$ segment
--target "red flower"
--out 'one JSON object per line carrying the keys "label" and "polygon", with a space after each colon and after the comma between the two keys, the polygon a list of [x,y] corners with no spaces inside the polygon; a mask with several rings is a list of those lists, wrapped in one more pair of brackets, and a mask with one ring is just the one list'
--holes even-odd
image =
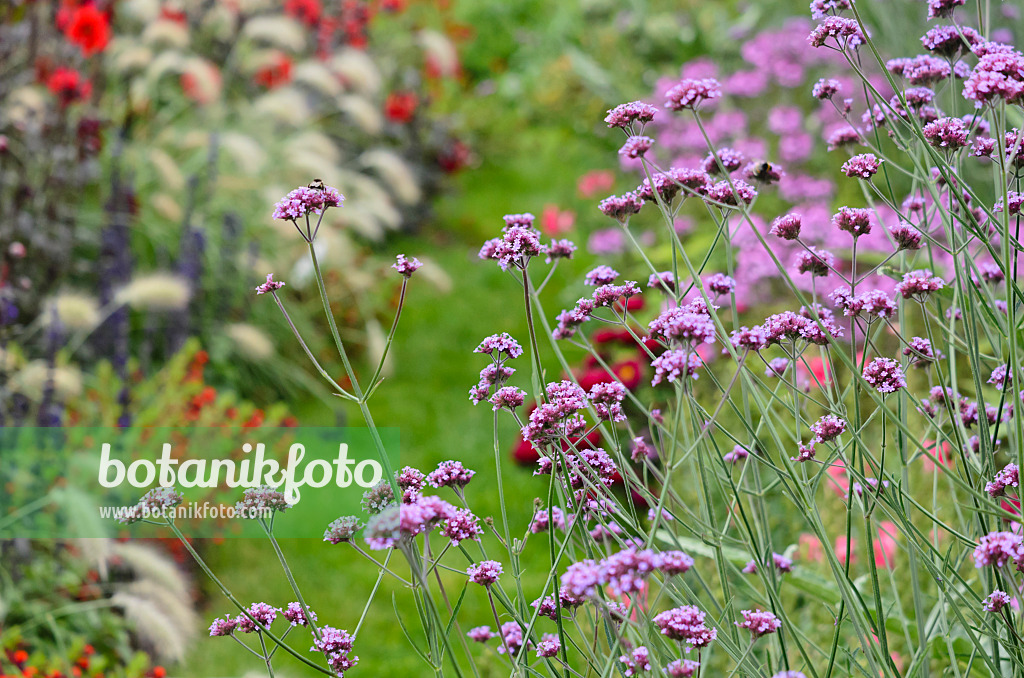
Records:
{"label": "red flower", "polygon": [[561,211],[557,205],[549,204],[545,206],[541,215],[541,230],[547,235],[552,236],[567,232],[571,230],[575,221],[575,213],[570,210]]}
{"label": "red flower", "polygon": [[415,93],[406,91],[404,92],[393,92],[389,94],[385,102],[384,109],[384,113],[389,120],[402,124],[410,123],[416,111],[418,104],[418,99]]}
{"label": "red flower", "polygon": [[81,100],[88,98],[91,93],[91,83],[75,70],[64,68],[57,68],[49,77],[46,84],[49,90],[56,96],[62,107]]}
{"label": "red flower", "polygon": [[290,58],[284,53],[277,53],[270,63],[256,71],[254,79],[256,83],[270,89],[287,83],[291,81],[292,73],[292,63]]}
{"label": "red flower", "polygon": [[86,57],[103,51],[111,39],[111,32],[107,16],[93,5],[84,5],[75,10],[65,28],[65,34],[68,40],[81,48]]}
{"label": "red flower", "polygon": [[322,7],[319,0],[287,0],[284,6],[286,13],[294,17],[308,26],[313,27],[318,23],[322,14]]}

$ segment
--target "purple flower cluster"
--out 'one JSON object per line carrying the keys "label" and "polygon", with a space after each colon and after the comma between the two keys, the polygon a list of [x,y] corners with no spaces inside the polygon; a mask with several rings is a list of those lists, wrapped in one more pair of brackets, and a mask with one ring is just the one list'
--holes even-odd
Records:
{"label": "purple flower cluster", "polygon": [[607,586],[615,596],[640,591],[646,579],[658,570],[665,576],[685,574],[693,565],[693,558],[680,551],[669,551],[657,553],[649,549],[640,549],[635,546],[630,546],[598,561],[588,559],[570,565],[560,579],[562,588],[572,596],[578,598],[596,597],[598,586]]}
{"label": "purple flower cluster", "polygon": [[692,648],[702,648],[708,646],[717,636],[717,629],[713,627],[708,627],[705,622],[705,613],[695,606],[685,605],[662,612],[655,616],[653,620],[661,633],[670,639],[687,643],[687,651]]}
{"label": "purple flower cluster", "polygon": [[638,673],[650,671],[652,667],[649,660],[649,650],[643,646],[639,646],[632,651],[629,655],[624,655],[620,656],[619,660],[624,666],[624,676],[631,677],[637,675]]}
{"label": "purple flower cluster", "polygon": [[326,209],[330,207],[338,207],[344,202],[344,197],[334,187],[326,186],[322,188],[300,187],[293,190],[275,204],[273,215],[274,219],[288,220],[295,221],[312,213],[319,215]]}
{"label": "purple flower cluster", "polygon": [[598,383],[591,387],[588,396],[597,413],[599,419],[616,422],[621,422],[627,420],[621,405],[628,391],[623,384],[616,381]]}
{"label": "purple flower cluster", "polygon": [[620,274],[610,267],[605,265],[600,265],[590,271],[585,275],[584,284],[595,287],[613,284]]}
{"label": "purple flower cluster", "polygon": [[751,632],[752,639],[756,639],[769,634],[775,633],[781,626],[781,622],[776,615],[770,612],[756,609],[754,610],[743,610],[741,613],[744,618],[742,622],[733,622],[737,627],[746,629]]}
{"label": "purple flower cluster", "polygon": [[636,159],[644,156],[655,143],[654,139],[647,136],[635,135],[629,137],[624,144],[617,152],[625,158]]}
{"label": "purple flower cluster", "polygon": [[864,43],[864,34],[856,20],[837,16],[828,16],[808,35],[808,42],[814,47],[820,47],[825,46],[829,38],[834,38],[840,50],[849,48],[855,49]]}
{"label": "purple flower cluster", "polygon": [[831,222],[837,229],[847,232],[856,237],[869,234],[872,229],[872,214],[870,209],[862,208],[852,208],[843,206],[833,217]]}
{"label": "purple flower cluster", "polygon": [[676,659],[669,663],[664,670],[666,674],[670,678],[692,678],[696,673],[700,666],[698,661],[687,659]]}
{"label": "purple flower cluster", "polygon": [[461,462],[452,460],[448,460],[440,463],[436,469],[426,476],[426,481],[432,488],[451,487],[458,489],[464,488],[471,480],[475,473],[475,471],[465,468]]}
{"label": "purple flower cluster", "polygon": [[354,516],[342,516],[330,523],[324,533],[323,540],[329,543],[334,544],[349,542],[360,527],[359,519]]}
{"label": "purple flower cluster", "polygon": [[869,179],[877,173],[882,162],[874,154],[868,153],[853,156],[843,164],[841,170],[848,177],[852,178]]}
{"label": "purple flower cluster", "polygon": [[657,339],[670,346],[683,346],[694,347],[704,344],[710,344],[715,342],[716,330],[713,320],[701,303],[692,303],[683,306],[671,307],[662,312],[659,316],[649,323],[648,328],[651,338]]}
{"label": "purple flower cluster", "polygon": [[928,123],[924,126],[923,131],[925,137],[932,146],[954,150],[965,147],[968,141],[969,131],[961,118],[946,117]]}
{"label": "purple flower cluster", "polygon": [[905,221],[901,220],[898,224],[890,228],[889,232],[895,242],[896,242],[898,251],[907,250],[916,250],[921,248],[922,244],[922,233]]}
{"label": "purple flower cluster", "polygon": [[252,633],[259,629],[258,624],[262,627],[269,628],[276,619],[281,610],[263,602],[252,603],[246,611],[249,614],[240,614],[235,620],[235,630],[245,633]]}
{"label": "purple flower cluster", "polygon": [[802,274],[809,274],[813,277],[826,277],[835,265],[834,257],[830,252],[810,246],[807,250],[798,252],[795,262],[795,266],[797,271]]}
{"label": "purple flower cluster", "polygon": [[712,78],[703,78],[701,79],[684,79],[667,91],[664,106],[671,110],[677,111],[687,109],[695,110],[704,102],[719,98],[722,94],[720,82]]}
{"label": "purple flower cluster", "polygon": [[621,104],[610,110],[604,120],[607,124],[609,128],[620,128],[625,129],[629,128],[636,122],[645,124],[653,120],[658,109],[646,103],[639,101],[635,101],[629,103]]}
{"label": "purple flower cluster", "polygon": [[784,240],[795,240],[799,238],[802,222],[802,216],[796,212],[775,218],[771,225],[770,233]]}
{"label": "purple flower cluster", "polygon": [[[294,627],[302,626],[303,627],[309,626],[310,622],[307,618],[302,606],[299,602],[290,602],[283,612],[283,617]],[[310,617],[313,622],[317,621],[317,614],[310,609]]]}
{"label": "purple flower cluster", "polygon": [[403,253],[396,256],[396,263],[390,267],[394,269],[401,275],[406,278],[409,278],[417,270],[423,265],[417,258],[407,259]]}
{"label": "purple flower cluster", "polygon": [[1004,531],[1000,532],[992,532],[981,537],[978,544],[973,553],[976,568],[988,566],[1000,568],[1010,562],[1018,564],[1024,551],[1021,535],[1013,532]]}
{"label": "purple flower cluster", "polygon": [[703,364],[701,357],[694,351],[687,349],[671,349],[666,351],[652,361],[652,365],[655,369],[655,375],[651,382],[652,386],[656,386],[664,380],[670,383],[688,377],[698,378],[697,372]]}
{"label": "purple flower cluster", "polygon": [[992,481],[986,484],[985,491],[992,497],[996,497],[1003,496],[1007,487],[1019,487],[1019,470],[1017,464],[1009,463],[1001,470],[996,473]]}
{"label": "purple flower cluster", "polygon": [[901,282],[896,285],[895,290],[905,299],[915,299],[922,300],[927,296],[934,292],[941,290],[944,286],[944,282],[941,278],[933,276],[931,270],[918,270],[904,274]]}
{"label": "purple flower cluster", "polygon": [[834,415],[830,414],[821,417],[819,420],[810,426],[810,430],[815,434],[815,441],[824,443],[833,440],[845,432],[847,425],[843,419]]}
{"label": "purple flower cluster", "polygon": [[485,560],[470,566],[466,572],[472,582],[486,587],[496,583],[503,571],[502,565],[498,562],[493,560]]}
{"label": "purple flower cluster", "polygon": [[973,101],[976,108],[981,108],[985,105],[995,103],[997,99],[1010,103],[1018,102],[1024,90],[1024,55],[1008,46],[991,43],[980,43],[974,47],[973,51],[980,56],[979,61],[964,83],[963,95],[968,101]]}
{"label": "purple flower cluster", "polygon": [[320,640],[315,640],[310,650],[320,652],[327,658],[331,668],[339,677],[343,677],[344,672],[354,667],[358,662],[358,657],[350,654],[353,648],[354,637],[346,631],[329,626],[325,626],[320,628]]}
{"label": "purple flower cluster", "polygon": [[280,289],[286,285],[286,282],[274,281],[272,273],[267,273],[266,282],[255,288],[256,294],[261,295],[270,292],[274,292]]}
{"label": "purple flower cluster", "polygon": [[896,360],[878,357],[874,359],[864,368],[863,377],[867,383],[875,388],[879,393],[884,394],[892,393],[901,388],[905,388],[907,384],[902,368]]}
{"label": "purple flower cluster", "polygon": [[983,603],[983,609],[988,612],[998,612],[1011,603],[1011,598],[1006,592],[996,589],[986,597]]}

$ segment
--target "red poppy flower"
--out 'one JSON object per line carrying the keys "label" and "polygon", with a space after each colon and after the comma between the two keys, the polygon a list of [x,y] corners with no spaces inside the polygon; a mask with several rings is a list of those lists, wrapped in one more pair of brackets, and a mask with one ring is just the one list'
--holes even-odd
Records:
{"label": "red poppy flower", "polygon": [[416,111],[418,104],[418,100],[416,94],[407,91],[403,92],[393,92],[389,94],[385,102],[384,109],[385,116],[390,120],[402,124],[406,124],[411,121]]}
{"label": "red poppy flower", "polygon": [[88,98],[91,93],[91,83],[75,70],[64,68],[57,68],[49,77],[46,84],[49,90],[56,96],[62,107],[81,100]]}
{"label": "red poppy flower", "polygon": [[90,56],[104,50],[110,41],[111,32],[107,16],[93,5],[86,5],[77,8],[72,14],[65,28],[65,34],[68,40],[81,48],[85,56]]}

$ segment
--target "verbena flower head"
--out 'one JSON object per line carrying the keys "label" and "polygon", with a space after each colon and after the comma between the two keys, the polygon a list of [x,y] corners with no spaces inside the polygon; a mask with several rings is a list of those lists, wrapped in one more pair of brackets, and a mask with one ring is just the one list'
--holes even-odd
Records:
{"label": "verbena flower head", "polygon": [[480,541],[483,530],[479,524],[479,518],[468,509],[456,509],[448,505],[445,512],[442,516],[443,520],[440,527],[441,535],[448,537],[452,545],[456,546],[466,540]]}
{"label": "verbena flower head", "polygon": [[629,128],[636,122],[643,124],[653,121],[658,109],[646,103],[639,101],[635,101],[629,103],[621,104],[610,110],[604,120],[607,124],[609,128],[620,128],[625,129]]}
{"label": "verbena flower head", "polygon": [[538,658],[551,658],[557,656],[561,648],[561,642],[557,635],[551,634],[544,634],[541,640],[537,643],[536,654]]}
{"label": "verbena flower head", "polygon": [[798,453],[796,457],[790,457],[790,461],[803,462],[814,460],[815,454],[815,440],[805,445],[802,441],[798,446]]}
{"label": "verbena flower head", "polygon": [[799,238],[802,222],[802,216],[797,213],[791,213],[783,216],[780,216],[773,220],[770,231],[771,234],[785,240],[795,240]]}
{"label": "verbena flower head", "polygon": [[263,602],[258,602],[250,605],[246,611],[249,615],[241,614],[236,618],[236,630],[246,633],[252,633],[258,629],[256,622],[264,627],[270,627],[277,617],[281,610]]}
{"label": "verbena flower head", "polygon": [[856,237],[869,234],[872,228],[872,217],[871,210],[864,208],[857,208],[841,207],[837,213],[833,216],[832,221],[833,225],[840,230],[847,232]]}
{"label": "verbena flower head", "polygon": [[497,635],[491,630],[489,626],[479,626],[471,629],[467,633],[467,637],[476,642],[485,643]]}
{"label": "verbena flower head", "polygon": [[1000,100],[1010,103],[1018,101],[1024,91],[1024,79],[1022,75],[1021,66],[1024,59],[1020,53],[1012,49],[1004,49],[992,43],[980,43],[974,47],[974,52],[980,56],[979,62],[964,82],[963,96],[969,101],[973,101],[976,109]]}
{"label": "verbena flower head", "polygon": [[917,367],[923,367],[932,362],[936,356],[930,340],[919,337],[913,337],[903,351],[903,354],[910,358],[910,363]]}
{"label": "verbena flower head", "polygon": [[941,278],[933,276],[931,270],[917,270],[903,275],[902,281],[896,285],[895,290],[905,299],[909,299],[913,298],[921,300],[932,293],[941,290],[944,286],[944,282]]}
{"label": "verbena flower head", "polygon": [[768,341],[763,328],[756,326],[751,329],[743,325],[740,329],[732,332],[730,339],[731,344],[737,349],[743,349],[759,351],[767,347]]}
{"label": "verbena flower head", "polygon": [[332,544],[337,544],[351,541],[352,537],[360,529],[360,522],[356,516],[342,516],[330,523],[325,531],[323,540]]}
{"label": "verbena flower head", "polygon": [[409,278],[417,270],[423,265],[417,258],[407,259],[403,253],[396,256],[396,263],[390,267],[394,269],[405,278]]}
{"label": "verbena flower head", "polygon": [[926,124],[923,129],[924,136],[932,146],[954,150],[965,147],[968,140],[969,132],[963,120],[959,118],[944,117]]}
{"label": "verbena flower head", "polygon": [[842,87],[840,81],[835,79],[823,79],[817,81],[812,89],[812,94],[816,99],[826,100],[830,99],[841,92]]}
{"label": "verbena flower head", "polygon": [[723,459],[726,463],[735,464],[743,461],[749,457],[749,451],[741,445],[735,445],[731,451],[723,455]]}
{"label": "verbena flower head", "polygon": [[627,393],[625,386],[619,382],[603,382],[594,385],[589,392],[588,396],[597,413],[599,419],[608,421],[621,422],[626,420],[621,404]]}
{"label": "verbena flower head", "polygon": [[744,610],[741,612],[744,619],[740,622],[733,622],[737,627],[749,630],[753,639],[756,639],[769,634],[775,633],[781,626],[781,622],[776,615],[770,612],[758,609],[754,610]]}
{"label": "verbena flower head", "polygon": [[492,405],[492,409],[495,411],[502,409],[514,410],[524,404],[526,395],[525,391],[516,387],[507,386],[499,388],[490,398],[489,401]]}
{"label": "verbena flower head", "polygon": [[976,568],[990,566],[1000,568],[1010,562],[1017,563],[1020,559],[1024,548],[1021,535],[1011,532],[1004,531],[1000,532],[992,532],[981,537],[977,546],[973,553]]}
{"label": "verbena flower head", "polygon": [[698,378],[697,371],[703,365],[703,361],[695,351],[679,349],[672,349],[663,353],[654,360],[651,366],[655,368],[655,375],[652,381],[652,386],[656,386],[664,380],[670,383],[688,377]]}
{"label": "verbena flower head", "polygon": [[622,221],[641,210],[643,203],[640,197],[635,193],[630,192],[620,196],[610,196],[601,201],[598,206],[600,211],[607,216]]}
{"label": "verbena flower head", "polygon": [[240,513],[244,512],[250,518],[262,517],[259,515],[274,511],[283,512],[291,507],[283,493],[268,486],[262,486],[255,488],[246,489],[243,494],[243,499],[236,503],[236,510]]}
{"label": "verbena flower head", "polygon": [[853,19],[836,16],[828,16],[823,19],[808,36],[808,42],[814,47],[826,46],[830,38],[834,40],[839,49],[855,49],[864,43],[864,35],[857,21]]}
{"label": "verbena flower head", "polygon": [[829,252],[812,246],[804,251],[798,252],[795,261],[795,266],[797,271],[802,274],[809,274],[813,277],[826,277],[834,267],[834,256]]}
{"label": "verbena flower head", "polygon": [[474,353],[480,353],[488,355],[498,361],[504,358],[517,358],[523,354],[523,350],[520,344],[507,333],[502,333],[489,336],[486,338],[474,349]]}
{"label": "verbena flower head", "polygon": [[379,482],[363,494],[361,505],[366,512],[372,514],[378,514],[395,503],[394,491],[389,481],[386,479]]}
{"label": "verbena flower head", "polygon": [[[308,626],[310,621],[303,610],[302,605],[298,602],[290,602],[287,606],[283,613],[283,617],[294,627],[299,626],[303,627]],[[317,614],[310,609],[310,616],[314,622],[317,621]]]}
{"label": "verbena flower head", "polygon": [[557,507],[552,507],[549,509],[541,509],[536,512],[530,526],[531,533],[537,534],[548,530],[551,524],[551,518],[554,522],[554,525],[557,529],[564,530],[566,526],[565,516],[563,511]]}
{"label": "verbena flower head", "polygon": [[623,157],[631,159],[636,159],[644,156],[647,152],[654,145],[655,140],[647,136],[633,135],[628,138],[618,152]]}
{"label": "verbena flower head", "polygon": [[276,204],[273,214],[274,219],[290,220],[294,222],[311,214],[321,215],[326,208],[342,206],[344,198],[335,188],[328,186],[322,188],[306,187],[299,187],[290,192]]}
{"label": "verbena flower head", "polygon": [[650,336],[663,341],[670,345],[680,345],[695,346],[714,343],[716,334],[714,322],[707,313],[699,312],[688,306],[680,306],[670,308],[664,311],[648,325]]}
{"label": "verbena flower head", "polygon": [[948,58],[968,52],[976,45],[984,40],[976,30],[968,26],[941,25],[929,29],[921,38],[921,42],[924,47],[938,55]]}
{"label": "verbena flower head", "polygon": [[665,674],[670,678],[692,678],[696,673],[700,666],[698,661],[687,659],[676,659],[669,663],[664,670]]}
{"label": "verbena flower head", "polygon": [[664,106],[669,109],[676,111],[688,109],[695,110],[703,103],[720,97],[722,93],[720,83],[711,77],[701,79],[684,79],[667,91]]}
{"label": "verbena flower head", "polygon": [[654,273],[649,276],[648,283],[648,287],[659,289],[669,294],[675,293],[676,287],[676,283],[674,275],[671,271],[662,271],[664,272]]}
{"label": "verbena flower head", "polygon": [[988,612],[1000,612],[1004,606],[1011,604],[1011,599],[1008,594],[1000,590],[996,589],[983,600],[983,609]]}
{"label": "verbena flower head", "polygon": [[237,618],[226,617],[216,619],[212,622],[209,628],[209,634],[211,637],[226,636],[231,635],[237,627]]}
{"label": "verbena flower head", "polygon": [[863,377],[867,383],[875,388],[879,393],[884,394],[892,393],[907,386],[905,376],[898,362],[892,359],[879,357],[874,359],[864,368]]}
{"label": "verbena flower head", "polygon": [[905,221],[901,220],[898,224],[890,228],[889,232],[894,241],[896,242],[898,251],[907,250],[919,250],[922,246],[922,233]]}
{"label": "verbena flower head", "polygon": [[595,287],[613,284],[620,274],[617,271],[606,265],[600,265],[588,272],[585,276],[584,284]]}
{"label": "verbena flower head", "polygon": [[315,640],[310,650],[322,653],[328,661],[332,670],[336,672],[339,677],[343,677],[344,672],[354,667],[358,661],[358,657],[350,654],[353,648],[354,637],[346,631],[328,626],[324,626],[320,629],[320,638]]}
{"label": "verbena flower head", "polygon": [[721,273],[717,273],[710,276],[705,283],[709,291],[717,295],[726,295],[731,293],[735,290],[736,284],[736,279]]}
{"label": "verbena flower head", "polygon": [[571,240],[564,239],[554,240],[546,247],[546,263],[551,263],[557,259],[572,259],[577,247]]}
{"label": "verbena flower head", "polygon": [[683,575],[692,568],[694,564],[694,559],[687,554],[681,551],[665,551],[658,554],[657,567],[664,575],[668,576]]}
{"label": "verbena flower head", "polygon": [[740,152],[731,148],[724,147],[708,154],[702,162],[702,169],[710,175],[716,175],[724,173],[731,173],[741,168],[745,160],[745,156]]}
{"label": "verbena flower head", "polygon": [[729,207],[737,207],[741,202],[749,205],[757,197],[758,193],[754,187],[739,179],[723,180],[716,183],[706,192],[705,200]]}
{"label": "verbena flower head", "polygon": [[843,164],[841,169],[846,176],[852,178],[868,179],[874,176],[878,171],[882,163],[874,154],[868,153],[853,156]]}
{"label": "verbena flower head", "polygon": [[471,565],[466,572],[472,582],[486,587],[496,583],[503,571],[501,563],[491,560],[486,560],[476,564]]}
{"label": "verbena flower head", "polygon": [[985,490],[990,496],[994,497],[1003,496],[1007,487],[1019,487],[1019,467],[1015,464],[1009,463],[1003,469],[996,473],[992,481],[986,484]]}
{"label": "verbena flower head", "polygon": [[570,565],[561,577],[561,586],[574,596],[584,598],[590,598],[596,595],[597,587],[601,584],[602,576],[602,568],[596,561],[589,559]]}
{"label": "verbena flower head", "polygon": [[822,417],[810,426],[810,430],[815,434],[815,441],[824,443],[835,439],[846,430],[847,424],[842,418],[830,414]]}
{"label": "verbena flower head", "polygon": [[451,487],[460,489],[468,485],[475,473],[475,471],[465,468],[461,462],[452,460],[441,462],[435,470],[426,476],[426,481],[432,488]]}
{"label": "verbena flower head", "polygon": [[649,650],[643,646],[639,646],[632,651],[629,655],[624,655],[620,656],[619,660],[624,666],[623,674],[627,677],[634,676],[651,670],[651,665],[649,661]]}
{"label": "verbena flower head", "polygon": [[955,8],[964,5],[967,0],[928,0],[928,18],[930,19],[947,17],[952,15]]}
{"label": "verbena flower head", "polygon": [[280,289],[286,285],[286,282],[274,281],[272,273],[267,273],[266,282],[256,287],[255,290],[258,295],[264,294],[269,292],[273,292]]}
{"label": "verbena flower head", "polygon": [[691,648],[702,648],[708,646],[717,636],[717,629],[705,625],[705,613],[695,606],[689,605],[684,605],[658,614],[652,619],[662,634],[670,639],[684,642],[688,645],[687,652]]}

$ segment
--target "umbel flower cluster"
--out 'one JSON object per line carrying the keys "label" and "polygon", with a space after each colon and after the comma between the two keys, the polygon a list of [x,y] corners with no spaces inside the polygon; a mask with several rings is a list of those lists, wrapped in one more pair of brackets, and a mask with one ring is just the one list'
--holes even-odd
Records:
{"label": "umbel flower cluster", "polygon": [[[962,0],[914,0],[922,23],[921,54],[887,59],[865,20],[868,2],[814,1],[811,19],[754,37],[749,70],[723,76],[710,64],[688,64],[681,79],[659,84],[656,100],[630,102],[609,110],[605,123],[626,136],[619,161],[643,174],[635,189],[607,197],[595,206],[633,249],[633,256],[597,264],[577,280],[579,300],[556,313],[543,292],[577,248],[567,240],[544,243],[530,213],[508,215],[478,257],[509,281],[524,304],[526,331],[519,337],[498,329],[464,351],[482,366],[468,399],[494,421],[494,458],[476,449],[432,469],[394,468],[362,500],[367,516],[344,516],[325,526],[324,539],[413,595],[420,630],[405,634],[433,673],[467,675],[495,665],[512,675],[613,675],[901,676],[918,672],[1011,675],[1024,669],[1024,623],[1018,614],[1024,559],[1018,490],[1024,431],[1015,413],[1021,399],[1020,293],[1017,284],[1020,131],[1011,127],[1024,97],[1024,55],[1001,41]],[[798,104],[768,111],[772,140],[748,138],[739,104],[818,70]],[[296,589],[298,602],[328,669],[339,674],[350,668],[353,634],[319,628]],[[319,373],[374,426],[368,403],[380,373],[361,381],[334,333],[351,388],[342,388],[306,349]],[[260,605],[210,628],[250,629],[277,643],[270,607]],[[514,424],[532,472],[509,478],[501,460],[501,433]],[[641,356],[635,380],[609,367],[609,335]],[[814,178],[809,118],[825,130],[827,177]],[[475,514],[476,493],[493,489],[502,510],[496,517]],[[318,208],[300,188],[298,216],[282,213],[312,239],[302,222]],[[601,376],[582,378],[569,359],[582,351]],[[398,257],[403,299],[416,261]],[[264,285],[287,318],[279,282]],[[642,246],[637,234],[647,227],[656,246]]]}

